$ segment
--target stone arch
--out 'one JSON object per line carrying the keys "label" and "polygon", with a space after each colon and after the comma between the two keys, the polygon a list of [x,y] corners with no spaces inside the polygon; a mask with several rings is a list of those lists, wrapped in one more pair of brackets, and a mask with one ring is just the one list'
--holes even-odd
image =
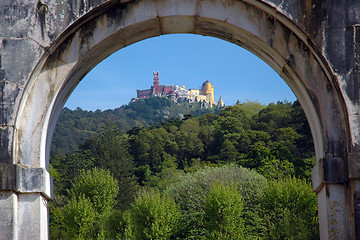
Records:
{"label": "stone arch", "polygon": [[[97,64],[114,52],[133,43],[155,36],[177,33],[190,33],[217,37],[240,46],[257,55],[273,68],[286,82],[298,98],[308,119],[314,139],[318,168],[314,168],[313,174],[314,190],[318,191],[319,199],[326,206],[320,209],[321,235],[325,240],[330,236],[339,236],[345,233],[351,224],[346,219],[346,215],[351,213],[349,209],[331,210],[324,184],[344,181],[347,166],[345,161],[351,142],[345,102],[334,76],[326,60],[302,31],[287,18],[271,6],[256,0],[239,1],[227,0],[142,0],[99,5],[77,20],[63,32],[50,47],[34,69],[23,94],[15,123],[14,138],[14,164],[40,169],[48,169],[48,156],[52,132],[62,108],[67,99],[80,80]],[[51,196],[49,174],[43,173],[43,185],[37,190],[31,192],[40,192],[47,198]],[[346,203],[345,187],[336,187],[329,190],[338,197],[333,201]],[[322,176],[332,167],[340,167],[339,176]],[[338,224],[332,228],[327,225],[335,218]],[[19,225],[20,227],[32,231],[29,227]],[[40,232],[47,231],[41,228]]]}

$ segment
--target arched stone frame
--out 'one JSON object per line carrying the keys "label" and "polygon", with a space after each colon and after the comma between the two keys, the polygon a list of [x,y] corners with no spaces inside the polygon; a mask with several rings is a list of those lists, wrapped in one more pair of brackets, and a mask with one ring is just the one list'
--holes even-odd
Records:
{"label": "arched stone frame", "polygon": [[[15,123],[13,158],[13,163],[30,170],[19,170],[27,180],[35,171],[40,178],[37,186],[26,186],[20,183],[18,188],[19,194],[15,197],[14,204],[18,206],[14,219],[20,219],[14,228],[20,238],[23,233],[34,232],[34,236],[40,236],[47,239],[47,231],[44,226],[47,211],[43,201],[51,196],[50,178],[48,172],[48,158],[51,136],[59,114],[66,100],[78,83],[93,67],[115,51],[138,41],[163,34],[182,33],[190,33],[217,37],[241,46],[255,54],[273,68],[286,82],[295,94],[303,107],[311,128],[314,140],[318,167],[314,167],[313,176],[314,189],[318,192],[321,232],[321,237],[325,239],[333,237],[350,236],[353,223],[348,221],[351,211],[345,204],[348,200],[347,186],[343,184],[347,177],[347,154],[351,141],[345,104],[337,82],[321,53],[291,21],[270,6],[255,0],[242,1],[226,0],[144,0],[118,4],[104,4],[92,10],[70,26],[48,50],[34,70],[27,84],[23,94]],[[42,217],[28,215],[31,200],[32,208],[37,208]],[[341,169],[336,176],[326,174],[333,174],[332,167]],[[337,224],[330,225],[331,220]]]}

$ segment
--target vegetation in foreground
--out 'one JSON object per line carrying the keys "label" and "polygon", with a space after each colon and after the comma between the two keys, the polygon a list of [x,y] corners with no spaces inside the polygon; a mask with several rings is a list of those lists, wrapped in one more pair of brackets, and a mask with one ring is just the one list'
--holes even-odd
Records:
{"label": "vegetation in foreground", "polygon": [[311,136],[303,113],[298,103],[287,103],[279,102],[265,107],[254,103],[237,104],[221,110],[219,115],[211,113],[196,117],[187,114],[183,119],[171,119],[147,128],[135,127],[124,134],[115,123],[109,123],[96,135],[87,139],[74,154],[54,156],[51,161],[51,173],[54,178],[55,199],[51,207],[51,216],[50,229],[51,239],[318,239],[317,207],[316,198],[309,183],[311,168],[314,160]]}

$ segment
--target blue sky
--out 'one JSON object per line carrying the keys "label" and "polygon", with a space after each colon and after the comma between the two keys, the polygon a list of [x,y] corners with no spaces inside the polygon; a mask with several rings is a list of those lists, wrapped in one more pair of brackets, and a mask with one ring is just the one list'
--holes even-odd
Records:
{"label": "blue sky", "polygon": [[78,107],[88,110],[102,109],[100,110],[112,109],[128,103],[136,94],[136,89],[148,89],[152,85],[153,71],[159,71],[160,84],[171,85],[185,85],[187,89],[192,88],[199,88],[207,78],[214,85],[216,102],[222,96],[226,105],[234,104],[238,99],[242,102],[249,100],[266,104],[280,100],[294,101],[296,98],[284,81],[280,78],[276,72],[255,55],[236,45],[216,38],[186,34],[172,34],[148,39],[131,45],[116,52],[96,66],[80,83],[68,100],[65,106],[71,109]]}

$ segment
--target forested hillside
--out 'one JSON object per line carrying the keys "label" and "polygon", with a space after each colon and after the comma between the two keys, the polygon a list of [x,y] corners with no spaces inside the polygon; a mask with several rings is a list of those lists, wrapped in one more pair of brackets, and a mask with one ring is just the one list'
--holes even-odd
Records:
{"label": "forested hillside", "polygon": [[78,145],[91,136],[99,132],[102,127],[109,121],[113,121],[121,130],[122,132],[126,132],[135,126],[140,127],[148,127],[166,119],[182,117],[185,114],[191,114],[197,117],[206,113],[214,113],[218,114],[220,110],[217,108],[207,108],[201,107],[201,104],[197,102],[193,103],[182,103],[176,104],[172,103],[170,99],[162,97],[150,98],[133,101],[116,109],[89,111],[79,108],[72,110],[64,108],[60,116],[52,139],[51,152],[52,157],[55,153],[70,154],[76,150]]}
{"label": "forested hillside", "polygon": [[257,103],[249,102],[227,107],[221,110],[219,114],[209,113],[197,117],[188,113],[182,118],[170,118],[149,127],[138,125],[125,132],[120,129],[118,123],[111,121],[102,126],[99,132],[86,139],[73,154],[62,155],[57,153],[51,160],[51,174],[54,178],[54,201],[50,208],[51,216],[50,227],[51,239],[318,239],[317,204],[315,195],[312,191],[310,184],[311,169],[315,161],[311,134],[303,112],[298,102],[290,103],[279,102],[265,107]]}

